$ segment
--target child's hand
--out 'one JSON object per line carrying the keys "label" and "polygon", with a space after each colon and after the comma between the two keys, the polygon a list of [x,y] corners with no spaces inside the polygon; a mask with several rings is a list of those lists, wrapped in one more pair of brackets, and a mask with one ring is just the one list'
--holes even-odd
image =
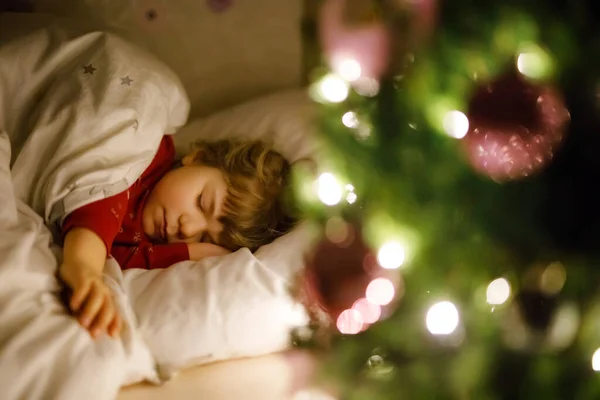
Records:
{"label": "child's hand", "polygon": [[59,270],[61,278],[72,290],[72,294],[69,300],[68,306],[72,312],[76,314],[79,322],[82,326],[88,330],[94,339],[98,338],[105,332],[113,337],[117,337],[120,332],[122,323],[120,315],[114,303],[110,289],[105,285],[100,275],[83,266],[77,265],[74,266],[63,264]]}
{"label": "child's hand", "polygon": [[192,243],[188,244],[188,248],[191,261],[198,261],[204,258],[208,257],[221,256],[226,255],[232,253],[228,249],[214,244],[208,243]]}

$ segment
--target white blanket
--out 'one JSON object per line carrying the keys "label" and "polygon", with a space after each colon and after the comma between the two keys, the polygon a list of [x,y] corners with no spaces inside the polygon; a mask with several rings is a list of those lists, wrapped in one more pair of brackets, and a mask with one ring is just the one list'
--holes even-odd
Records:
{"label": "white blanket", "polygon": [[165,66],[116,37],[99,32],[83,34],[78,30],[42,17],[1,14],[0,19],[0,220],[0,383],[3,399],[113,399],[121,385],[142,380],[156,381],[155,361],[136,329],[136,322],[126,294],[121,287],[122,273],[112,259],[106,264],[105,279],[113,288],[127,325],[121,340],[104,338],[95,342],[66,312],[58,297],[58,285],[55,277],[61,251],[54,243],[50,227],[55,226],[73,209],[125,189],[136,180],[153,158],[163,134],[173,130],[185,122],[188,110],[187,98],[178,80]]}
{"label": "white blanket", "polygon": [[[189,104],[177,77],[158,61],[116,37],[102,32],[90,32],[41,16],[0,14],[0,384],[2,399],[113,399],[122,385],[145,380],[158,383],[186,365],[269,353],[289,347],[289,330],[306,323],[306,311],[289,296],[290,273],[255,257],[245,248],[220,260],[208,259],[199,263],[185,262],[165,270],[123,272],[112,258],[105,266],[105,281],[112,287],[127,326],[119,340],[105,338],[95,341],[68,315],[58,296],[59,287],[55,276],[62,252],[55,243],[56,227],[71,210],[120,191],[131,185],[151,162],[163,134],[171,133],[186,122]],[[279,240],[297,243],[293,235]]]}

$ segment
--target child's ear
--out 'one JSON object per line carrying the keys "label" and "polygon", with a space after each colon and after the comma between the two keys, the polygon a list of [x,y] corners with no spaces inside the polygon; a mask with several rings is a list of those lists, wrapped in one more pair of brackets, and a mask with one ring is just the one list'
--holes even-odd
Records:
{"label": "child's ear", "polygon": [[195,149],[182,158],[182,164],[185,166],[190,165],[196,162],[200,158],[201,154],[201,149]]}

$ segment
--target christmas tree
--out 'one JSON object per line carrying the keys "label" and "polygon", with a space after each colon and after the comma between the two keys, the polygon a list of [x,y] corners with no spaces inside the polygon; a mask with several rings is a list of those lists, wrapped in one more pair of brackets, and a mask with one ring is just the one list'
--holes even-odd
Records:
{"label": "christmas tree", "polygon": [[298,172],[296,188],[304,211],[323,228],[323,241],[317,246],[309,266],[312,288],[322,306],[332,317],[339,334],[334,338],[327,359],[324,378],[338,383],[342,399],[600,399],[600,308],[598,288],[600,236],[600,119],[600,46],[598,2],[586,1],[544,1],[324,0],[319,25],[324,67],[314,70],[310,93],[321,106],[321,133],[327,151],[316,179]]}

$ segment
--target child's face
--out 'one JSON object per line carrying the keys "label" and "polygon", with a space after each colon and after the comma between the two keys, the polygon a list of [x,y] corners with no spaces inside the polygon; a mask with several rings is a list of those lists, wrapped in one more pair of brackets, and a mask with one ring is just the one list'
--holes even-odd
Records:
{"label": "child's face", "polygon": [[223,205],[227,192],[227,185],[220,170],[213,168],[193,163],[193,155],[188,155],[183,160],[183,166],[172,170],[162,177],[150,194],[144,207],[142,219],[144,232],[155,241],[165,243],[186,242],[184,243],[207,242],[218,244],[218,238],[223,228],[219,220],[222,214]]}

